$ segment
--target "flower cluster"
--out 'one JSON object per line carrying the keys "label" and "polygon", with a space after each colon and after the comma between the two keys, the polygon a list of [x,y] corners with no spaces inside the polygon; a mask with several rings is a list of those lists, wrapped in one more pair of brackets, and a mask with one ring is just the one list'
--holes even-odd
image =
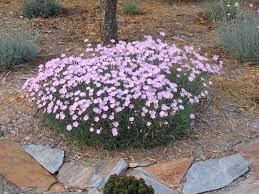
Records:
{"label": "flower cluster", "polygon": [[[186,104],[195,104],[199,103],[200,99],[208,94],[206,88],[211,82],[206,81],[206,74],[215,74],[220,72],[223,63],[219,60],[218,56],[213,56],[211,59],[196,52],[192,46],[186,46],[181,49],[159,39],[154,39],[150,36],[146,36],[143,41],[134,41],[129,43],[122,41],[113,46],[104,46],[98,45],[94,48],[92,45],[87,43],[87,58],[82,55],[76,57],[63,55],[59,58],[54,59],[48,62],[44,65],[40,65],[37,76],[26,81],[23,87],[30,99],[36,102],[37,106],[46,114],[51,115],[57,120],[64,122],[66,130],[69,131],[84,127],[84,129],[96,134],[101,134],[105,131],[115,136],[123,135],[120,130],[134,127],[138,128],[144,123],[146,129],[159,126],[162,128],[170,123],[170,119],[180,112],[184,110]],[[202,84],[202,90],[196,90],[190,86],[198,81]],[[195,117],[194,112],[188,114],[191,119]],[[182,79],[184,83],[178,81]]]}

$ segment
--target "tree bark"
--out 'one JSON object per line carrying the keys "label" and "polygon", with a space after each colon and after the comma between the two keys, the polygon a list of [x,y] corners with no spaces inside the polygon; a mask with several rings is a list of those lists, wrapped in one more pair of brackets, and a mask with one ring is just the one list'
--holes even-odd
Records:
{"label": "tree bark", "polygon": [[117,43],[118,40],[117,33],[118,30],[116,17],[117,9],[117,0],[100,0],[101,16],[100,29],[101,27],[101,40],[104,45],[110,44],[111,43],[110,40],[114,39]]}

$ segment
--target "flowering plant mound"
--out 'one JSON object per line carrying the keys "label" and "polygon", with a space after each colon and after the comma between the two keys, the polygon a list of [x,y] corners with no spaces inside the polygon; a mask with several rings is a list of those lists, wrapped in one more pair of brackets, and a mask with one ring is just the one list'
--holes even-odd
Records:
{"label": "flowering plant mound", "polygon": [[101,145],[106,148],[125,147],[129,146],[136,147],[143,147],[163,144],[175,138],[182,133],[183,129],[188,128],[195,115],[196,108],[202,97],[207,96],[207,75],[219,73],[222,67],[222,63],[215,55],[211,60],[197,53],[192,47],[186,46],[182,49],[158,39],[148,36],[142,41],[136,41],[127,43],[122,41],[113,46],[104,46],[98,45],[95,49],[89,43],[86,50],[90,57],[84,58],[83,55],[76,57],[67,57],[63,55],[59,58],[54,59],[39,67],[38,75],[31,79],[27,80],[23,87],[30,99],[36,102],[38,108],[42,110],[46,119],[54,126],[62,130],[83,142],[92,145]]}

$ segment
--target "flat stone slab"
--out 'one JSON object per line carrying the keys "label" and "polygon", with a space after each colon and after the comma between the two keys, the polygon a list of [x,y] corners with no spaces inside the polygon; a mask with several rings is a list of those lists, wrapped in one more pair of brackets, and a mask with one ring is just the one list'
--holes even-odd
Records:
{"label": "flat stone slab", "polygon": [[64,186],[60,183],[56,182],[58,183],[56,183],[50,186],[52,187],[49,188],[49,192],[54,193],[58,193],[65,192],[66,191]]}
{"label": "flat stone slab", "polygon": [[217,159],[210,160],[197,162],[191,166],[186,175],[187,179],[183,189],[183,194],[195,194],[222,188],[229,184],[234,180],[242,175],[248,171],[249,162],[243,158],[240,154],[233,155]]}
{"label": "flat stone slab", "polygon": [[184,158],[186,159],[174,160],[159,163],[146,167],[142,168],[149,173],[158,180],[168,186],[173,188],[174,187],[178,187],[183,177],[189,168],[193,161],[193,158]]}
{"label": "flat stone slab", "polygon": [[74,163],[76,162],[72,162],[70,163],[65,163],[61,168],[57,177],[58,181],[62,183],[68,188],[74,188],[85,189],[91,187],[93,176],[94,178],[95,172],[95,168],[93,167],[88,167],[80,164]]}
{"label": "flat stone slab", "polygon": [[4,193],[4,185],[3,178],[4,177],[0,176],[0,194]]}
{"label": "flat stone slab", "polygon": [[90,190],[89,189],[88,194],[102,194],[102,192],[101,192],[95,188],[94,188]]}
{"label": "flat stone slab", "polygon": [[154,160],[148,160],[146,161],[132,162],[129,163],[129,168],[146,167],[156,164],[156,161]]}
{"label": "flat stone slab", "polygon": [[88,161],[87,161],[79,163],[77,162],[65,163],[61,168],[57,177],[59,181],[59,182],[63,183],[66,187],[71,188],[88,189],[95,188],[99,190],[104,187],[104,186],[108,180],[111,175],[119,175],[123,172],[128,168],[128,164],[122,159],[115,159],[113,160]]}
{"label": "flat stone slab", "polygon": [[23,145],[24,150],[29,154],[46,169],[51,173],[53,174],[57,172],[63,163],[64,157],[64,151],[59,149],[53,149],[45,146],[39,145],[35,145],[32,144],[28,145]]}
{"label": "flat stone slab", "polygon": [[248,143],[237,146],[235,150],[238,152],[248,160],[251,161],[251,168],[253,172],[259,175],[259,139],[253,142]]}
{"label": "flat stone slab", "polygon": [[128,175],[133,176],[138,179],[143,178],[141,179],[145,179],[144,180],[147,185],[152,186],[155,192],[155,194],[178,194],[178,192],[174,191],[175,190],[169,188],[165,185],[160,182],[154,177],[146,171],[143,168],[139,167],[130,172]]}
{"label": "flat stone slab", "polygon": [[60,192],[58,193],[45,193],[48,194],[87,194],[87,192]]}
{"label": "flat stone slab", "polygon": [[259,192],[259,181],[255,181],[251,182],[247,182],[241,183],[242,184],[233,190],[229,192],[226,192],[226,194],[258,194]]}
{"label": "flat stone slab", "polygon": [[55,178],[39,164],[29,155],[27,154],[19,144],[11,141],[7,139],[2,139],[0,142],[0,174],[7,180],[11,182],[23,190],[33,189],[37,193],[43,192],[48,190],[51,185],[56,182]]}

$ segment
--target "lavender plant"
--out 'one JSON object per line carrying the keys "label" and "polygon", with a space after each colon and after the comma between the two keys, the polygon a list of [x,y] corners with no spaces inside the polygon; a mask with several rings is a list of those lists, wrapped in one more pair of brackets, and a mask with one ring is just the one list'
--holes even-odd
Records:
{"label": "lavender plant", "polygon": [[54,126],[80,141],[89,145],[99,145],[109,149],[120,147],[144,147],[164,144],[176,138],[183,133],[184,129],[188,128],[195,117],[199,102],[208,94],[207,88],[209,83],[207,79],[209,74],[216,74],[220,72],[223,63],[215,56],[211,59],[197,53],[193,47],[186,46],[182,49],[158,39],[154,40],[151,36],[146,36],[145,40],[129,42],[120,41],[114,46],[104,46],[98,45],[95,49],[89,43],[86,50],[91,57],[86,58],[82,56],[76,57],[63,55],[40,66],[36,77],[27,80],[23,87],[29,98],[36,103],[38,108],[43,111],[46,120]]}
{"label": "lavender plant", "polygon": [[61,6],[57,0],[24,0],[22,7],[22,11],[24,16],[29,18],[38,17],[44,17],[44,18],[61,15],[64,11],[63,7]]}
{"label": "lavender plant", "polygon": [[242,0],[205,0],[205,1],[204,5],[206,14],[209,19],[216,21],[229,21],[235,19],[238,13],[240,8],[240,4],[242,3]]}
{"label": "lavender plant", "polygon": [[139,13],[138,7],[138,3],[137,5],[136,0],[125,0],[122,5],[123,13],[128,14],[135,15]]}
{"label": "lavender plant", "polygon": [[227,51],[241,58],[242,59],[251,60],[255,60],[259,61],[259,25],[258,27],[259,21],[259,11],[258,9],[257,13],[249,12],[244,14],[240,14],[240,15],[235,21],[231,23],[223,24],[219,29],[219,33],[222,47]]}
{"label": "lavender plant", "polygon": [[22,31],[17,32],[13,32],[9,30],[8,31],[6,30],[0,29],[0,69],[6,69],[25,61],[32,61],[37,55],[37,49],[34,38],[29,33],[21,32]]}

